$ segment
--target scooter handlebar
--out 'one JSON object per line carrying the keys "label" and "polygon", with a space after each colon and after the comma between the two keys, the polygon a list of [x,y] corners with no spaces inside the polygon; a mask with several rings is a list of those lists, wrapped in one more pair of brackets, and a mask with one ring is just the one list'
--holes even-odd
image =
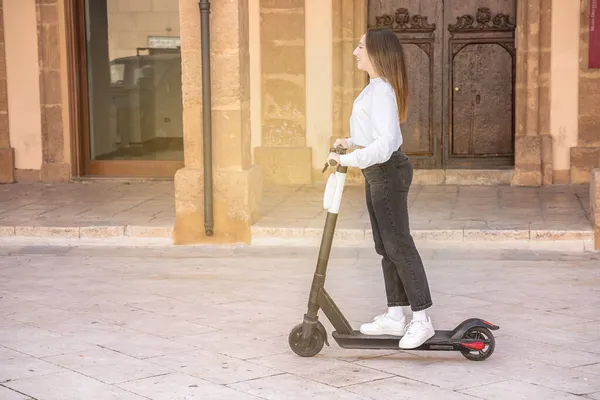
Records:
{"label": "scooter handlebar", "polygon": [[[330,148],[330,152],[331,152],[342,155],[342,154],[346,154],[347,150],[347,149],[342,146],[338,146]],[[326,162],[322,172],[325,172],[329,166],[336,166],[339,164],[334,160],[328,160],[328,162]]]}

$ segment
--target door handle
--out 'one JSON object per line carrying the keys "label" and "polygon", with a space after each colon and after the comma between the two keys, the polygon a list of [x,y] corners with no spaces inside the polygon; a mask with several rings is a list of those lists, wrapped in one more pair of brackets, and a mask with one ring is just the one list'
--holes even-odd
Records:
{"label": "door handle", "polygon": [[476,104],[480,104],[480,96],[481,95],[477,94],[476,99]]}
{"label": "door handle", "polygon": [[454,90],[456,92],[458,92],[460,89],[457,87],[455,87]]}

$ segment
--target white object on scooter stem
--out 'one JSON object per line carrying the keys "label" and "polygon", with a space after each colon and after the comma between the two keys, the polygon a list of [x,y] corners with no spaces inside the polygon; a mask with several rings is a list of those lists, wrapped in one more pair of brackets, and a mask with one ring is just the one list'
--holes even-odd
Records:
{"label": "white object on scooter stem", "polygon": [[323,208],[327,210],[332,206],[336,189],[336,179],[335,174],[330,174],[330,175],[327,181],[324,193],[323,204]]}
{"label": "white object on scooter stem", "polygon": [[335,190],[333,195],[333,199],[331,207],[328,210],[330,213],[337,214],[339,213],[345,182],[346,177],[346,173],[342,173],[335,171]]}

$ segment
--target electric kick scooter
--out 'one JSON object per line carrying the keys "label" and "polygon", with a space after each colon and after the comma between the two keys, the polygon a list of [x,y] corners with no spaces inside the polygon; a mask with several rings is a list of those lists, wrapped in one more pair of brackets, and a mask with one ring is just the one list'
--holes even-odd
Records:
{"label": "electric kick scooter", "polygon": [[[290,348],[299,356],[312,357],[319,353],[325,344],[329,345],[325,328],[318,320],[318,312],[320,308],[336,330],[331,335],[340,347],[350,349],[399,349],[400,336],[382,335],[365,335],[353,329],[324,287],[327,267],[347,172],[347,167],[338,165],[335,174],[330,175],[325,189],[324,200],[324,208],[328,210],[317,262],[308,301],[308,309],[302,322],[293,328],[288,337]],[[473,361],[483,361],[492,355],[495,347],[495,339],[491,331],[499,329],[499,327],[479,318],[471,318],[462,322],[452,330],[436,330],[435,335],[422,345],[412,350],[443,351],[459,351],[466,358]],[[338,154],[346,154],[346,149],[340,146],[330,150]],[[324,167],[323,172],[337,163],[331,159]]]}

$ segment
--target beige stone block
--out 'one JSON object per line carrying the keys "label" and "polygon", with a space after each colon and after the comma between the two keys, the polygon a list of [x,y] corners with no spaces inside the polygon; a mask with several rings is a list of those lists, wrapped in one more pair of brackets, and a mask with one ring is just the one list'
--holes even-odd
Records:
{"label": "beige stone block", "polygon": [[260,0],[260,8],[271,8],[285,10],[283,9],[303,8],[306,0]]}
{"label": "beige stone block", "polygon": [[251,242],[251,224],[260,218],[260,205],[262,193],[262,180],[260,168],[255,166],[246,170],[215,170],[213,178],[213,206],[214,236],[208,236],[205,231],[204,224],[204,216],[203,177],[201,169],[184,168],[178,171],[175,176],[176,219],[173,236],[175,244]]}
{"label": "beige stone block", "polygon": [[0,183],[13,183],[15,180],[15,168],[14,149],[10,148],[0,148]]}
{"label": "beige stone block", "polygon": [[439,169],[415,169],[413,173],[413,185],[439,185],[444,183],[446,176],[446,171]]}
{"label": "beige stone block", "polygon": [[519,240],[530,240],[530,233],[528,229],[519,230],[517,229],[511,229],[464,229],[464,241],[496,241]]}
{"label": "beige stone block", "polygon": [[[10,147],[9,123],[8,112],[0,109],[0,148],[6,148]],[[8,101],[7,100],[6,92],[3,96],[4,100]],[[7,103],[5,103],[6,108],[4,110],[7,108]]]}
{"label": "beige stone block", "polygon": [[0,226],[0,237],[6,237],[15,236],[15,227],[13,226]]}
{"label": "beige stone block", "polygon": [[124,235],[129,237],[144,238],[171,238],[173,235],[173,226],[143,226],[129,225],[125,227]]}
{"label": "beige stone block", "polygon": [[312,159],[312,149],[308,147],[263,147],[255,147],[255,157],[256,163],[261,166],[264,182],[279,184],[306,184],[311,183]]}
{"label": "beige stone block", "polygon": [[305,229],[301,227],[290,227],[272,226],[254,225],[251,230],[252,238],[268,238],[291,239],[296,239],[314,236],[318,235],[318,230],[314,228],[314,234],[309,231],[305,233]]}
{"label": "beige stone block", "polygon": [[231,109],[238,108],[243,100],[245,93],[242,89],[242,79],[241,74],[249,72],[241,70],[240,59],[240,54],[237,50],[236,52],[225,52],[221,54],[213,56],[211,62],[211,68],[214,68],[212,87],[212,102],[213,108]]}
{"label": "beige stone block", "polygon": [[[51,70],[53,71],[46,70],[42,73],[41,78],[41,89],[40,91],[42,104],[49,105],[62,105],[61,86],[61,74],[59,70]],[[59,111],[62,112],[62,108],[58,108]],[[58,56],[55,57],[58,59]]]}
{"label": "beige stone block", "polygon": [[450,229],[428,230],[423,230],[419,229],[417,230],[411,230],[412,235],[415,240],[431,240],[454,241],[463,241],[464,237],[464,233],[462,229]]}
{"label": "beige stone block", "polygon": [[71,180],[71,175],[70,164],[66,163],[57,163],[53,164],[43,164],[41,171],[41,180],[45,182],[67,182]]}
{"label": "beige stone block", "polygon": [[[40,67],[56,70],[60,70],[60,61],[59,28],[56,20],[51,24],[45,24],[39,27],[38,37],[42,44],[39,49],[40,63]],[[56,4],[51,6],[45,6],[42,8],[50,7],[57,8]]]}
{"label": "beige stone block", "polygon": [[569,184],[571,183],[570,178],[570,170],[554,170],[553,173],[553,184]]}
{"label": "beige stone block", "polygon": [[[213,158],[215,165],[221,168],[239,167],[242,166],[248,167],[246,161],[250,161],[250,153],[246,154],[242,144],[243,140],[250,138],[249,127],[246,126],[247,119],[242,119],[242,112],[238,110],[232,111],[217,111],[213,110],[212,116],[213,142]],[[232,143],[239,143],[238,145],[232,146]]]}
{"label": "beige stone block", "polygon": [[515,144],[515,151],[516,155],[515,160],[515,165],[518,167],[539,167],[541,164],[541,137],[537,136],[523,136],[519,137],[516,137]]}
{"label": "beige stone block", "polygon": [[42,126],[42,146],[43,158],[46,163],[59,163],[64,161],[64,139],[62,107],[61,105],[45,105],[41,108]]}
{"label": "beige stone block", "polygon": [[306,105],[304,77],[303,75],[288,79],[276,78],[271,78],[263,76],[262,88],[263,106],[263,115],[267,117],[283,117],[304,118],[306,110],[305,103]]}
{"label": "beige stone block", "polygon": [[79,238],[79,227],[61,227],[55,226],[51,227],[45,226],[17,226],[15,229],[15,236],[42,237],[50,237],[73,238]]}
{"label": "beige stone block", "polygon": [[547,240],[551,241],[564,240],[588,240],[593,239],[594,233],[592,229],[588,230],[531,230],[530,235],[531,240]]}
{"label": "beige stone block", "polygon": [[[593,147],[600,147],[600,111],[598,111],[598,114],[582,115],[579,116],[578,141],[578,146]],[[596,85],[600,86],[600,80],[596,83]],[[594,101],[600,104],[600,99]],[[600,109],[600,105],[598,108]]]}
{"label": "beige stone block", "polygon": [[80,238],[106,238],[119,237],[124,236],[125,232],[125,226],[81,226],[80,229]]}
{"label": "beige stone block", "polygon": [[541,169],[533,168],[515,167],[513,178],[511,184],[517,186],[541,186],[542,182],[542,174],[540,170]]}
{"label": "beige stone block", "polygon": [[445,184],[452,185],[508,185],[510,184],[514,174],[514,170],[510,169],[504,170],[481,170],[449,169],[445,171]]}
{"label": "beige stone block", "polygon": [[261,44],[262,61],[261,68],[263,74],[288,74],[297,75],[305,73],[305,55],[306,51],[304,43],[292,44],[288,44],[276,42],[266,42]]}
{"label": "beige stone block", "polygon": [[305,131],[304,124],[294,120],[286,119],[263,118],[263,144],[269,146],[275,147],[286,146],[299,147],[305,145]]}
{"label": "beige stone block", "polygon": [[588,183],[590,180],[590,175],[593,169],[600,168],[600,148],[573,147],[570,152],[571,162],[571,182],[576,184],[583,183]]}
{"label": "beige stone block", "polygon": [[303,40],[305,36],[305,24],[304,7],[284,10],[279,8],[273,9],[266,9],[261,6],[261,30],[260,34],[262,42],[273,41],[288,41]]}
{"label": "beige stone block", "polygon": [[15,169],[15,181],[17,182],[26,183],[33,182],[37,182],[41,180],[41,171],[39,170],[19,169]]}

